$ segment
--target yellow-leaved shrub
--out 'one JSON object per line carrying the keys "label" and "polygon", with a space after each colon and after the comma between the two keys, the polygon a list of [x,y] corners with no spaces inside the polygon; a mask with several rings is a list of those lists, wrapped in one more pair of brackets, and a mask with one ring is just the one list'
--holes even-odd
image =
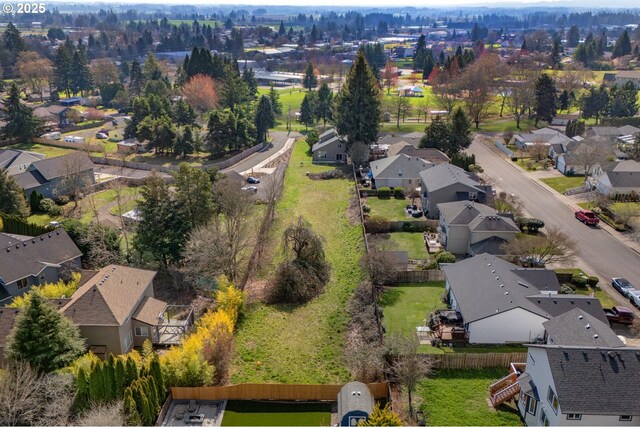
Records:
{"label": "yellow-leaved shrub", "polygon": [[75,293],[79,286],[81,277],[80,273],[74,272],[71,275],[71,279],[65,283],[62,279],[55,283],[46,283],[42,285],[32,287],[31,290],[21,296],[15,297],[9,307],[16,308],[24,308],[33,292],[37,292],[45,298],[50,299],[56,299],[64,297],[69,298]]}

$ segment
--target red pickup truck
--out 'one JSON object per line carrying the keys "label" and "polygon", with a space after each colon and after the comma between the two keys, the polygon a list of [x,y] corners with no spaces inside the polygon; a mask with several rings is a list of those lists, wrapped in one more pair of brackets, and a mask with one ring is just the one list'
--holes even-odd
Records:
{"label": "red pickup truck", "polygon": [[593,211],[584,210],[580,210],[575,212],[575,218],[587,225],[596,225],[599,223],[599,219]]}
{"label": "red pickup truck", "polygon": [[632,310],[628,308],[621,306],[615,306],[610,309],[604,309],[605,314],[610,324],[616,323],[625,324],[632,324],[634,320],[635,316]]}

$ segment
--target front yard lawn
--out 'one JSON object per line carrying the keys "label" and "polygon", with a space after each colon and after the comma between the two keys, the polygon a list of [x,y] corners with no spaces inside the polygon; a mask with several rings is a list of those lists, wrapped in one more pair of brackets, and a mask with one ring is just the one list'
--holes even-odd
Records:
{"label": "front yard lawn", "polygon": [[494,382],[508,374],[508,369],[492,368],[490,369],[466,370],[439,370],[432,377],[421,381],[418,386],[417,393],[422,399],[421,408],[425,414],[428,425],[454,425],[469,426],[473,425],[496,426],[513,426],[522,424],[517,410],[504,405],[495,410],[488,406],[488,387]]}
{"label": "front yard lawn", "polygon": [[383,307],[383,322],[387,333],[399,332],[406,333],[415,333],[417,326],[425,326],[425,320],[429,312],[439,308],[445,308],[446,306],[440,299],[445,291],[445,281],[433,281],[435,282],[403,284],[396,286],[386,288],[380,299],[381,306]]}
{"label": "front yard lawn", "polygon": [[[280,248],[282,231],[300,215],[312,225],[314,231],[324,238],[326,257],[331,266],[331,279],[320,296],[305,304],[284,304],[270,305],[256,303],[248,307],[239,322],[236,335],[236,356],[232,362],[231,375],[233,383],[257,382],[300,383],[343,383],[352,379],[345,365],[344,342],[348,320],[347,303],[354,289],[363,277],[358,261],[365,252],[361,225],[352,225],[347,216],[350,197],[355,197],[352,181],[344,179],[321,180],[315,181],[306,176],[307,171],[315,173],[333,169],[328,166],[312,165],[306,142],[301,140],[295,144],[286,174],[282,199],[278,207],[277,223],[273,232],[273,245]],[[276,259],[271,267],[275,270]]]}
{"label": "front yard lawn", "polygon": [[372,209],[369,213],[370,216],[380,216],[390,221],[400,221],[421,220],[424,218],[414,218],[407,215],[405,210],[410,201],[406,199],[390,198],[386,199],[377,197],[366,197],[366,205]]}
{"label": "front yard lawn", "polygon": [[574,177],[560,176],[562,177],[544,178],[540,180],[545,183],[551,187],[558,192],[562,194],[568,189],[577,187],[581,186],[584,182],[584,177]]}

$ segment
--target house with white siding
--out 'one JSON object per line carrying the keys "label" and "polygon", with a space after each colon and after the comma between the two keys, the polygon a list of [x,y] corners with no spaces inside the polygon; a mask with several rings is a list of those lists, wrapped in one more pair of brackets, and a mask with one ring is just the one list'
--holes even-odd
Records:
{"label": "house with white siding", "polygon": [[603,322],[608,322],[598,299],[586,296],[558,294],[560,285],[554,271],[540,268],[521,268],[498,257],[486,254],[480,254],[462,261],[442,267],[446,280],[446,287],[450,307],[459,313],[468,336],[468,343],[485,344],[526,343],[543,342],[545,335],[543,323],[577,307],[582,309]]}

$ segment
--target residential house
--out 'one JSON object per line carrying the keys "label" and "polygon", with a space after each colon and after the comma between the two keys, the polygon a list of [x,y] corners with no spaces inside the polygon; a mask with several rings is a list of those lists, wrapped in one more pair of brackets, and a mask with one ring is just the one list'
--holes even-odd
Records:
{"label": "residential house", "polygon": [[65,270],[79,270],[81,266],[81,252],[63,228],[36,237],[13,235],[0,233],[0,305],[4,305],[10,302],[13,297],[21,295],[29,290],[32,286],[39,285],[49,282],[57,282]]}
{"label": "residential house", "polygon": [[434,164],[417,157],[412,157],[402,154],[393,156],[384,158],[371,162],[369,176],[372,179],[372,183],[375,188],[389,187],[394,188],[399,187],[407,189],[413,189],[419,187],[420,183],[419,173],[434,166]]}
{"label": "residential house", "polygon": [[598,126],[589,128],[585,133],[585,138],[592,137],[600,137],[609,139],[614,140],[620,137],[630,135],[634,135],[640,131],[640,129],[636,127],[628,125],[619,127],[607,126]]}
{"label": "residential house", "polygon": [[396,134],[392,133],[384,135],[378,138],[375,144],[382,145],[386,145],[390,146],[396,143],[403,141],[407,142],[417,148],[424,133],[425,132],[416,132],[418,131],[405,134]]}
{"label": "residential house", "polygon": [[637,386],[640,380],[640,348],[627,347],[624,343],[608,325],[580,308],[575,308],[544,323],[546,339],[544,345],[529,345],[526,364],[520,364],[515,372],[516,382],[508,393],[517,398],[517,407],[526,425],[586,425],[640,425],[640,390]]}
{"label": "residential house", "polygon": [[6,171],[8,175],[15,175],[26,171],[33,162],[44,159],[46,157],[41,154],[19,150],[9,149],[0,150],[0,168]]}
{"label": "residential house", "polygon": [[522,133],[514,135],[511,143],[516,145],[520,149],[524,149],[539,144],[546,146],[563,143],[568,143],[571,139],[559,131],[549,128],[541,128],[543,129],[538,129],[530,133]]}
{"label": "residential house", "polygon": [[551,125],[556,126],[565,126],[572,120],[577,120],[581,117],[579,113],[574,113],[570,114],[559,114],[551,120]]}
{"label": "residential house", "polygon": [[423,91],[424,90],[420,88],[421,87],[408,85],[409,86],[404,86],[398,89],[398,94],[399,96],[410,97],[422,97],[424,96]]}
{"label": "residential house", "polygon": [[346,148],[346,141],[339,135],[335,129],[331,129],[319,135],[319,141],[312,146],[312,163],[323,164],[335,164],[346,163],[347,157]]}
{"label": "residential house", "polygon": [[41,194],[46,198],[53,198],[68,193],[69,189],[65,181],[73,180],[85,187],[95,184],[93,164],[87,155],[81,151],[66,155],[32,162],[26,171],[19,174],[13,175],[17,182],[24,190],[28,197],[32,191],[36,191]]}
{"label": "residential house", "polygon": [[609,79],[608,85],[616,85],[620,87],[630,81],[634,84],[636,88],[640,89],[640,71],[634,70],[621,70],[616,73],[613,77],[608,77],[606,73],[604,77]]}
{"label": "residential house", "polygon": [[116,265],[110,265],[103,268],[83,285],[68,300],[56,300],[62,313],[77,325],[87,345],[94,353],[101,355],[128,353],[134,346],[140,346],[148,339],[155,344],[177,344],[180,337],[190,325],[193,319],[192,307],[179,307],[186,311],[181,318],[170,317],[167,303],[154,298],[153,280],[157,272]]}
{"label": "residential house", "polygon": [[439,218],[438,204],[443,203],[465,200],[469,200],[481,203],[486,203],[492,199],[492,190],[491,185],[486,185],[479,182],[475,179],[475,176],[454,165],[443,163],[422,171],[419,175],[421,182],[421,195],[422,207],[427,217],[432,218]]}
{"label": "residential house", "polygon": [[631,192],[640,193],[640,163],[633,160],[624,160],[626,161],[601,163],[598,168],[594,171],[593,178],[596,183],[596,187],[599,192],[606,195],[623,194],[630,194]]}
{"label": "residential house", "polygon": [[77,110],[72,109],[67,106],[59,105],[54,105],[47,107],[38,107],[34,109],[34,115],[41,119],[47,127],[63,127],[75,123],[76,119],[81,117]]}
{"label": "residential house", "polygon": [[442,267],[446,278],[446,287],[452,309],[459,313],[470,343],[485,344],[524,343],[542,342],[545,337],[544,322],[561,315],[577,307],[603,322],[608,322],[598,299],[586,296],[558,294],[560,285],[554,271],[537,268],[521,268],[498,257],[486,254],[480,254],[462,261]]}
{"label": "residential house", "polygon": [[445,153],[435,148],[417,148],[416,146],[405,141],[399,141],[389,146],[387,150],[387,156],[391,157],[400,154],[404,154],[408,156],[417,157],[434,164],[449,163],[450,159]]}
{"label": "residential house", "polygon": [[[520,231],[511,214],[501,214],[489,206],[467,200],[438,204],[437,207],[440,213],[440,225],[439,229],[440,241],[446,250],[457,255],[462,255],[471,253],[478,254],[488,250],[493,254],[502,254],[501,244],[514,240]],[[488,240],[492,243],[487,246]]]}

